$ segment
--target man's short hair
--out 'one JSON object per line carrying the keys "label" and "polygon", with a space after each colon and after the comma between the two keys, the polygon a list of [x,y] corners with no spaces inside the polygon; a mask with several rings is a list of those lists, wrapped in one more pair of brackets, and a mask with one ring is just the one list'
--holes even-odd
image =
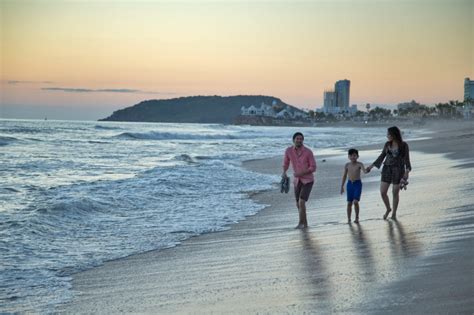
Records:
{"label": "man's short hair", "polygon": [[348,150],[348,155],[357,154],[355,155],[359,156],[358,150],[354,148],[352,148]]}
{"label": "man's short hair", "polygon": [[293,139],[292,137],[293,141],[294,141],[297,136],[301,136],[304,140],[304,135],[300,132],[296,132],[295,134],[294,132]]}

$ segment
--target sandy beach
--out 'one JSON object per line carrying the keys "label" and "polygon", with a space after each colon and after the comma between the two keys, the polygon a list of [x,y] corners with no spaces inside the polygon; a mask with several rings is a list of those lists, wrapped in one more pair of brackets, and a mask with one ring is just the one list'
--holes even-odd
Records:
{"label": "sandy beach", "polygon": [[[252,194],[251,198],[268,206],[256,215],[234,225],[227,231],[201,235],[185,241],[177,247],[136,255],[113,261],[73,276],[73,300],[57,309],[64,313],[239,313],[389,313],[473,314],[474,310],[474,241],[473,150],[474,128],[467,122],[426,126],[428,139],[409,141],[413,169],[407,191],[401,192],[397,221],[382,219],[384,208],[378,192],[380,171],[375,169],[363,178],[360,224],[347,224],[345,196],[338,194],[343,167],[347,160],[346,151],[328,156],[318,155],[318,148],[313,148],[317,159],[316,182],[308,204],[309,229],[296,231],[297,215],[293,194],[283,194],[277,189]],[[243,166],[253,171],[274,174],[281,174],[281,156],[269,159],[248,161]],[[375,160],[383,144],[359,148],[360,161],[367,165]]]}

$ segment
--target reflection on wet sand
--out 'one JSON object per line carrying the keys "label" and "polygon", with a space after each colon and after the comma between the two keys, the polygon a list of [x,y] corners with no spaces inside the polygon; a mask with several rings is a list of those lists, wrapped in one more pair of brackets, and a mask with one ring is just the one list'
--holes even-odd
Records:
{"label": "reflection on wet sand", "polygon": [[371,281],[375,279],[376,272],[374,259],[372,251],[370,245],[370,241],[366,233],[364,233],[362,226],[359,224],[349,224],[350,232],[351,230],[353,244],[355,248],[356,255],[359,262],[358,266],[362,268],[366,277]]}
{"label": "reflection on wet sand", "polygon": [[310,297],[314,303],[318,304],[318,310],[329,302],[330,288],[330,284],[328,283],[329,277],[325,268],[321,249],[316,240],[306,228],[301,231],[302,258],[301,260],[304,273],[306,278],[304,281],[308,286]]}
{"label": "reflection on wet sand", "polygon": [[388,220],[388,233],[390,244],[391,253],[394,258],[398,258],[402,256],[406,258],[415,257],[421,253],[422,247],[420,243],[416,238],[415,233],[407,233],[401,222],[397,220]]}

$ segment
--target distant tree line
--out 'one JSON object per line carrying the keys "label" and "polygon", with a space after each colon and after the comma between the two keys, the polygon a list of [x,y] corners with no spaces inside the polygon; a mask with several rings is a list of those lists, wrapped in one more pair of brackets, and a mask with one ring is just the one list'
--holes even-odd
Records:
{"label": "distant tree line", "polygon": [[336,115],[329,113],[317,112],[310,110],[309,115],[313,120],[320,121],[355,120],[365,119],[372,120],[381,120],[398,117],[405,118],[411,118],[415,117],[420,118],[428,118],[426,117],[449,119],[463,118],[463,111],[465,106],[474,106],[474,100],[468,98],[465,102],[457,101],[450,101],[446,103],[439,103],[433,106],[429,106],[421,104],[417,104],[414,106],[398,110],[398,109],[391,110],[380,107],[376,107],[366,112],[358,110],[353,116],[348,112],[342,112]]}

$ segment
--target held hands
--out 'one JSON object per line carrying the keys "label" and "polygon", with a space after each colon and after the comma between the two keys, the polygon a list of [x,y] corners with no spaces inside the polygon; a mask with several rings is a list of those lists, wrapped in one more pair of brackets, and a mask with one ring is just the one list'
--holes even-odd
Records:
{"label": "held hands", "polygon": [[369,173],[373,167],[373,165],[371,165],[366,168],[366,172]]}

